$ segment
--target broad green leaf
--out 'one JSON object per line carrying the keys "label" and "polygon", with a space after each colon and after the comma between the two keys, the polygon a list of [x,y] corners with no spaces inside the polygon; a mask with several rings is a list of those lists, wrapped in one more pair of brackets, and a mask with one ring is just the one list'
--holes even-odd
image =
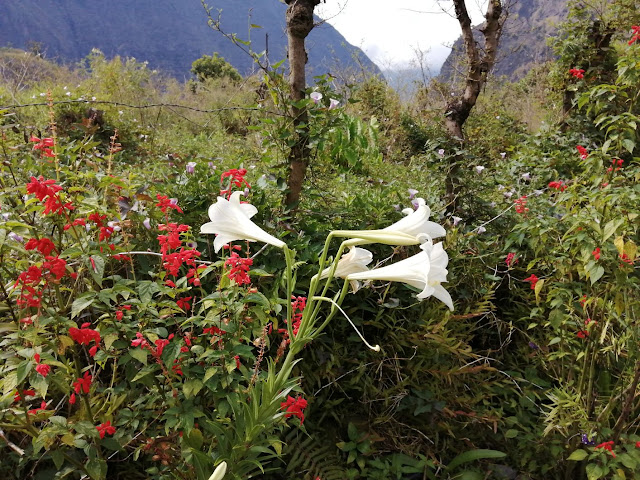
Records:
{"label": "broad green leaf", "polygon": [[91,294],[76,298],[72,304],[71,313],[71,317],[72,319],[79,315],[82,311],[93,303],[95,299],[95,296],[92,292]]}
{"label": "broad green leaf", "polygon": [[100,459],[91,459],[86,463],[85,467],[87,472],[93,480],[102,480],[106,479],[107,469],[107,465],[105,461]]}
{"label": "broad green leaf", "polygon": [[147,365],[147,359],[148,353],[146,349],[135,347],[137,348],[131,348],[128,353],[133,358],[137,360],[145,365]]}
{"label": "broad green leaf", "polygon": [[603,266],[598,266],[597,267],[589,272],[590,279],[591,283],[591,285],[595,284],[603,275],[605,271]]}
{"label": "broad green leaf", "polygon": [[464,452],[457,456],[447,465],[446,470],[452,470],[461,465],[465,463],[471,462],[482,459],[497,458],[502,458],[506,456],[506,454],[502,452],[494,450],[484,449],[477,449]]}
{"label": "broad green leaf", "polygon": [[568,460],[577,461],[581,461],[585,459],[588,455],[589,454],[586,450],[578,449],[571,453],[571,455],[566,459]]}
{"label": "broad green leaf", "polygon": [[183,392],[186,399],[193,397],[202,389],[203,385],[202,381],[198,379],[190,379],[185,382],[183,386]]}

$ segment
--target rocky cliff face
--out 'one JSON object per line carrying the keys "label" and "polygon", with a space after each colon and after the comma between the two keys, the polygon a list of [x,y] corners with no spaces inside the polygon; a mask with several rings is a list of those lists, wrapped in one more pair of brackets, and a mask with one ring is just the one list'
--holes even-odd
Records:
{"label": "rocky cliff face", "polygon": [[[565,19],[568,11],[567,0],[517,0],[510,9],[509,16],[505,25],[498,53],[497,63],[492,72],[496,76],[505,76],[512,80],[517,80],[525,75],[532,65],[541,63],[551,58],[552,53],[550,48],[547,44],[549,38],[555,34],[558,23]],[[453,79],[456,75],[455,65],[464,54],[464,47],[461,37],[454,44],[450,55],[445,62],[441,70],[441,77],[445,79]],[[476,32],[478,41],[481,37],[480,33]]]}
{"label": "rocky cliff face", "polygon": [[[190,63],[203,55],[218,52],[244,75],[253,69],[252,59],[220,34],[208,27],[206,14],[200,0],[7,0],[2,2],[3,11],[0,17],[0,47],[9,46],[28,50],[33,43],[40,43],[47,57],[70,63],[82,59],[94,48],[98,48],[109,57],[119,55],[148,61],[151,68],[158,68],[181,79],[189,76]],[[285,11],[286,5],[277,0],[208,0],[214,16],[221,10],[221,24],[225,32],[237,34],[240,39],[247,40],[249,36],[249,24],[262,26],[251,30],[252,49],[257,52],[265,51],[265,37],[269,36],[270,61],[274,63],[286,57]],[[307,40],[310,74],[320,74],[339,67],[357,66],[352,55],[359,55],[364,66],[378,73],[377,68],[360,49],[352,46],[331,26],[325,23],[313,29]]]}

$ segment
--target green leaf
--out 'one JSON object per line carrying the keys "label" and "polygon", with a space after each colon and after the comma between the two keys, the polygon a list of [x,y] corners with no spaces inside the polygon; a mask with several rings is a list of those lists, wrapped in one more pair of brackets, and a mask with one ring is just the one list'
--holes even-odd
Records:
{"label": "green leaf", "polygon": [[183,386],[183,392],[186,399],[193,397],[202,389],[203,385],[202,381],[198,379],[190,379],[185,382]]}
{"label": "green leaf", "polygon": [[511,438],[515,438],[518,434],[519,433],[517,430],[513,429],[506,430],[505,437],[509,439]]}
{"label": "green leaf", "polygon": [[17,384],[21,384],[27,376],[31,370],[33,366],[33,363],[29,360],[25,360],[19,364],[16,371],[17,373]]}
{"label": "green leaf", "polygon": [[635,143],[633,140],[629,139],[626,139],[622,140],[622,146],[631,154],[632,154],[634,149],[635,149]]}
{"label": "green leaf", "polygon": [[571,455],[566,459],[568,460],[577,461],[581,461],[585,459],[588,455],[588,452],[584,450],[580,449],[578,449],[571,453]]}
{"label": "green leaf", "polygon": [[457,456],[447,465],[446,470],[452,470],[460,465],[482,459],[495,458],[502,458],[506,456],[506,454],[502,452],[494,450],[484,449],[478,449],[465,452]]}
{"label": "green leaf", "polygon": [[561,338],[559,337],[554,337],[548,344],[548,346],[551,346],[556,344],[560,342],[561,340]]}
{"label": "green leaf", "polygon": [[102,480],[106,479],[107,465],[105,461],[100,459],[90,459],[85,466],[87,472],[92,479],[98,480]]}
{"label": "green leaf", "polygon": [[102,280],[104,275],[105,265],[106,263],[104,257],[97,255],[93,255],[89,258],[94,262],[88,261],[88,269],[91,275],[98,285],[102,286]]}
{"label": "green leaf", "polygon": [[130,356],[145,365],[147,365],[147,358],[148,354],[147,350],[140,348],[133,348],[128,351]]}
{"label": "green leaf", "polygon": [[137,288],[140,299],[142,303],[150,303],[154,294],[160,291],[160,287],[154,282],[148,281],[140,281]]}
{"label": "green leaf", "polygon": [[93,293],[80,297],[74,300],[72,304],[71,313],[71,317],[72,319],[79,315],[83,310],[92,304],[95,299],[95,295]]}
{"label": "green leaf", "polygon": [[591,463],[587,465],[586,470],[588,480],[596,480],[602,478],[606,474],[604,470],[600,465],[592,463]]}
{"label": "green leaf", "polygon": [[597,267],[589,272],[590,279],[591,283],[591,285],[595,284],[603,275],[605,270],[604,271],[604,267],[600,266],[597,266]]}
{"label": "green leaf", "polygon": [[62,451],[60,450],[52,450],[54,451],[50,451],[50,455],[57,469],[60,470],[62,467],[64,463],[64,456]]}

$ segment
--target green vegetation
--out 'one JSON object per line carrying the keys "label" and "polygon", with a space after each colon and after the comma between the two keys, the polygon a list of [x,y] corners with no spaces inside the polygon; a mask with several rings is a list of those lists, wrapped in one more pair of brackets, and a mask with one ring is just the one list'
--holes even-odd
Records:
{"label": "green vegetation", "polygon": [[[300,204],[294,212],[282,207],[293,135],[285,79],[276,73],[239,82],[222,74],[195,87],[166,78],[133,59],[107,59],[96,50],[75,70],[54,66],[30,52],[0,50],[0,64],[13,66],[0,72],[0,462],[0,479],[207,479],[226,464],[225,479],[367,480],[408,479],[631,479],[640,471],[640,251],[640,180],[639,133],[640,30],[631,3],[621,1],[602,11],[610,26],[613,11],[621,20],[611,32],[606,53],[588,48],[594,13],[573,9],[556,45],[558,61],[539,66],[516,84],[489,83],[465,126],[465,149],[447,139],[442,119],[443,85],[431,84],[406,105],[377,77],[345,87],[319,76],[302,101],[308,110],[310,165]],[[350,237],[373,254],[372,269],[427,256],[432,267],[407,270],[407,279],[363,281],[354,293],[349,281],[313,277],[348,250]],[[216,219],[207,215],[211,204],[226,205],[233,190],[258,210],[250,219],[264,231],[237,236],[229,249],[215,247]],[[423,198],[446,235],[431,242],[378,231],[404,218],[401,210],[424,212],[416,198]],[[447,217],[444,197],[449,157],[461,158],[457,210]],[[417,299],[427,286],[447,288],[455,309],[450,312],[441,296]],[[446,283],[441,283],[435,251],[443,246],[448,255]],[[429,281],[408,283],[411,274]]]}

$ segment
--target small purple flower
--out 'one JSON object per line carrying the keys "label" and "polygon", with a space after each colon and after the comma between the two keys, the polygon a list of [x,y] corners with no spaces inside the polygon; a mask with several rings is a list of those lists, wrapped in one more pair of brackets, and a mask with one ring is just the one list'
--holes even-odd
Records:
{"label": "small purple flower", "polygon": [[409,199],[412,200],[419,191],[415,189],[410,188],[409,187],[408,192],[410,196]]}
{"label": "small purple flower", "polygon": [[144,227],[148,230],[152,229],[151,228],[150,218],[146,218],[143,222]]}
{"label": "small purple flower", "polygon": [[312,92],[310,95],[310,97],[314,102],[316,105],[323,97],[323,95],[319,92]]}
{"label": "small purple flower", "polygon": [[245,198],[249,196],[250,192],[249,188],[245,188],[243,192],[243,195]]}
{"label": "small purple flower", "polygon": [[486,232],[486,228],[483,226],[479,226],[481,227],[478,227],[476,231],[477,231],[478,234],[482,234]]}
{"label": "small purple flower", "polygon": [[401,206],[400,204],[397,204],[393,205],[393,206],[395,210],[395,211],[399,211],[401,210]]}
{"label": "small purple flower", "polygon": [[474,169],[477,174],[481,174],[482,172],[486,167],[478,165],[479,166],[475,166]]}
{"label": "small purple flower", "polygon": [[457,226],[462,219],[461,217],[453,216],[451,217],[453,221],[453,226]]}
{"label": "small purple flower", "polygon": [[23,238],[23,237],[19,235],[14,232],[10,232],[8,235],[8,237],[17,242],[18,242],[22,243],[24,239]]}
{"label": "small purple flower", "polygon": [[533,342],[531,340],[528,344],[530,348],[534,350],[538,350],[539,348],[539,346]]}
{"label": "small purple flower", "polygon": [[4,221],[8,221],[10,217],[11,214],[9,213],[2,213],[4,214],[0,214],[0,216]]}
{"label": "small purple flower", "polygon": [[[422,199],[415,199],[411,201],[412,206],[414,211],[418,209],[420,206],[420,202],[418,201]],[[421,202],[424,203],[424,200]]]}
{"label": "small purple flower", "polygon": [[539,196],[543,194],[545,192],[542,190],[534,190],[533,194],[536,196]]}
{"label": "small purple flower", "polygon": [[531,176],[529,172],[527,172],[521,175],[521,176],[525,181],[529,181],[531,180]]}
{"label": "small purple flower", "polygon": [[196,241],[187,241],[185,245],[192,249],[196,249],[198,245]]}
{"label": "small purple flower", "polygon": [[513,191],[507,191],[509,192],[505,192],[504,191],[503,196],[508,199],[512,197],[513,195]]}
{"label": "small purple flower", "polygon": [[588,446],[592,446],[595,445],[595,437],[592,439],[591,440],[589,439],[587,434],[583,433],[581,436],[581,443]]}
{"label": "small purple flower", "polygon": [[503,160],[506,156],[506,152],[501,152],[500,155]]}
{"label": "small purple flower", "polygon": [[170,198],[170,201],[171,205],[177,205],[178,203],[178,199],[176,198]]}
{"label": "small purple flower", "polygon": [[197,164],[196,162],[188,162],[186,165],[185,169],[187,174],[192,174],[195,172],[195,168]]}
{"label": "small purple flower", "polygon": [[439,149],[437,152],[439,156],[442,156],[440,157],[444,156],[445,152],[445,150],[443,149]]}
{"label": "small purple flower", "polygon": [[329,110],[330,110],[334,109],[338,107],[340,103],[338,100],[332,98],[330,99]]}

